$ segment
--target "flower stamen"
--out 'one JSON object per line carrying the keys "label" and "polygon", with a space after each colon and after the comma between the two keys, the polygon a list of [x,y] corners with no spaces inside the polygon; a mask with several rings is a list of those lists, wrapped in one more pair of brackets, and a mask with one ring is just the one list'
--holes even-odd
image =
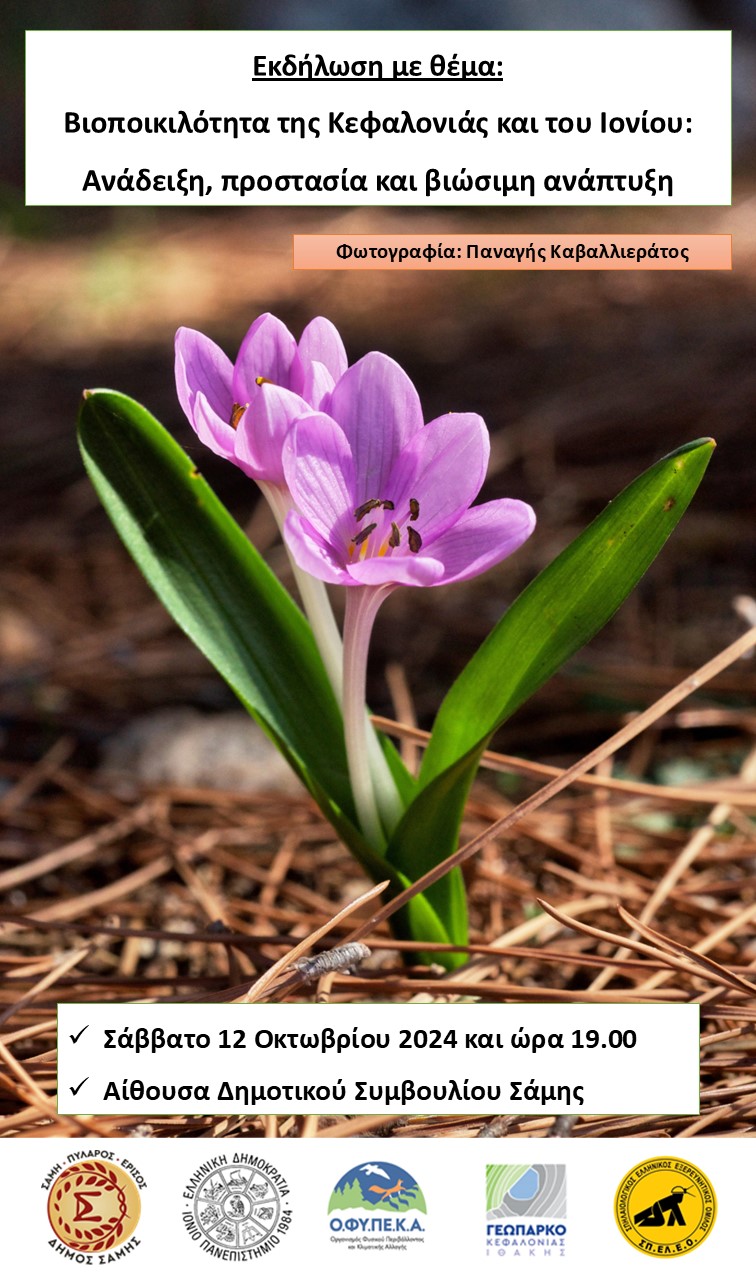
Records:
{"label": "flower stamen", "polygon": [[419,552],[422,546],[422,539],[417,530],[410,526],[407,526],[407,532],[410,551],[415,554]]}
{"label": "flower stamen", "polygon": [[393,547],[400,547],[401,537],[400,530],[397,524],[392,521],[391,524],[391,534],[388,540],[388,546]]}
{"label": "flower stamen", "polygon": [[381,506],[381,500],[375,499],[369,499],[354,510],[354,519],[359,522],[361,520],[371,511]]}
{"label": "flower stamen", "polygon": [[365,542],[372,532],[376,529],[377,525],[376,523],[371,523],[352,537],[351,542],[353,546],[358,546]]}
{"label": "flower stamen", "polygon": [[395,504],[391,501],[372,498],[357,507],[353,513],[355,520],[360,521],[367,514],[371,511],[380,508],[391,511],[395,510]]}
{"label": "flower stamen", "polygon": [[249,404],[242,405],[235,402],[232,407],[231,418],[230,416],[229,424],[235,431],[244,414],[249,407]]}
{"label": "flower stamen", "polygon": [[420,513],[419,501],[414,498],[409,498],[409,518],[416,521],[419,517]]}

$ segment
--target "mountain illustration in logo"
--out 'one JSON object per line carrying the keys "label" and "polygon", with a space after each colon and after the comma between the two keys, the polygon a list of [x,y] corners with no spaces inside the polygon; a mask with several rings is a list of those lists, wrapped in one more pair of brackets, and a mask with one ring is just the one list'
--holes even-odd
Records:
{"label": "mountain illustration in logo", "polygon": [[346,1210],[379,1209],[383,1212],[404,1213],[410,1210],[426,1213],[427,1209],[423,1193],[413,1177],[404,1168],[384,1160],[372,1163],[366,1162],[350,1169],[335,1186],[328,1205],[329,1212]]}

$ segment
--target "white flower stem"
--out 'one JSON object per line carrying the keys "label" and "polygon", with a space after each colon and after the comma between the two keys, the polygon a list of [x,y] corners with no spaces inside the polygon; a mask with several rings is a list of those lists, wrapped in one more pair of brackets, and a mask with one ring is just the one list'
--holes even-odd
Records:
{"label": "white flower stem", "polygon": [[309,621],[329,679],[339,706],[343,705],[343,642],[333,612],[325,584],[302,570],[290,556],[292,567],[303,607]]}
{"label": "white flower stem", "polygon": [[[324,583],[302,570],[291,555],[284,538],[284,543],[304,609],[309,621],[329,679],[339,705],[343,703],[343,680],[342,641]],[[292,504],[289,494],[276,486],[261,482],[260,487],[272,511],[282,537],[285,517]]]}
{"label": "white flower stem", "polygon": [[365,713],[367,657],[373,625],[379,606],[394,587],[356,587],[346,587],[346,604],[344,634],[344,699],[343,712],[346,750],[351,785],[361,829],[368,840],[381,850],[386,844],[374,788],[374,776],[368,751],[368,730],[370,726]]}
{"label": "white flower stem", "polygon": [[[291,555],[284,538],[284,542],[305,613],[309,621],[329,679],[340,708],[344,711],[344,645],[335,619],[325,583],[302,570]],[[364,705],[365,693],[365,674],[363,670],[362,686],[363,756],[367,761],[372,782],[371,789],[375,794],[374,809],[377,803],[387,833],[394,829],[403,811],[401,799],[376,733]],[[260,481],[260,488],[270,507],[282,536],[285,517],[292,505],[290,494],[276,486]],[[347,601],[355,589],[361,595],[364,588],[347,589]],[[381,832],[380,846],[386,843]],[[372,619],[368,633],[368,641],[372,627]]]}

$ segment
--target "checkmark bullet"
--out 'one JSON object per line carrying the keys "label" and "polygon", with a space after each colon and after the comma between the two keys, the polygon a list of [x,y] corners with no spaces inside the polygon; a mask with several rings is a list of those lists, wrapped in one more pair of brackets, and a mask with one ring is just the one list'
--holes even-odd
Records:
{"label": "checkmark bullet", "polygon": [[75,1097],[81,1088],[86,1082],[90,1077],[86,1077],[79,1085],[75,1087],[71,1087],[71,1092]]}
{"label": "checkmark bullet", "polygon": [[86,1025],[80,1032],[75,1035],[71,1035],[70,1038],[73,1043],[76,1044],[87,1028],[89,1024]]}

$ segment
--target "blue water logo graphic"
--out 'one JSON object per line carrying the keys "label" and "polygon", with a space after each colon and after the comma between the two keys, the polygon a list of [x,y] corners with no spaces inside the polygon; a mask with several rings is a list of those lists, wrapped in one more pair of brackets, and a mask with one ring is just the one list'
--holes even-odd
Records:
{"label": "blue water logo graphic", "polygon": [[486,1171],[486,1253],[488,1257],[516,1259],[543,1259],[554,1260],[564,1258],[567,1229],[566,1218],[566,1170],[564,1165],[524,1164],[516,1165],[488,1165]]}
{"label": "blue water logo graphic", "polygon": [[566,1214],[566,1178],[565,1167],[561,1165],[524,1164],[520,1165],[492,1165],[487,1167],[487,1218],[492,1221],[505,1218],[534,1217],[564,1218]]}

